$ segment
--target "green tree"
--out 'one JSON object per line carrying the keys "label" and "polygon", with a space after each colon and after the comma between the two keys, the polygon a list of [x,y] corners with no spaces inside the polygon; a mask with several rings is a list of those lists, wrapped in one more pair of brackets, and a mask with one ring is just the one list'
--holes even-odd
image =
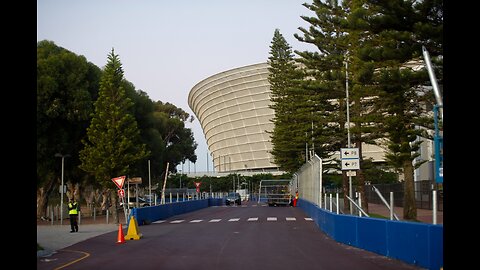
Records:
{"label": "green tree", "polygon": [[82,146],[80,141],[85,135],[85,131],[90,119],[90,114],[93,110],[93,101],[97,95],[101,73],[100,69],[86,60],[84,56],[79,56],[57,45],[51,41],[44,40],[37,43],[37,112],[36,116],[37,156],[37,184],[38,216],[45,216],[49,195],[60,185],[61,171],[61,161],[53,156],[57,153],[70,154],[69,158],[65,160],[65,180],[73,183],[80,182],[84,177],[84,172],[78,169],[80,162],[77,153]]}
{"label": "green tree", "polygon": [[[315,151],[324,161],[324,171],[340,169],[340,162],[332,154],[347,146],[346,109],[346,55],[350,47],[348,36],[347,22],[348,10],[345,5],[350,1],[343,1],[344,6],[338,4],[338,0],[324,1],[315,0],[310,4],[302,4],[308,9],[314,13],[315,17],[302,16],[302,19],[311,24],[308,29],[300,27],[303,36],[294,34],[299,41],[309,43],[316,47],[317,51],[312,52],[308,51],[296,52],[300,57],[297,61],[302,63],[307,73],[308,83],[306,87],[310,89],[309,97],[313,101],[312,112],[314,127],[313,131],[315,147],[321,144],[322,148],[316,147]],[[343,184],[344,204],[349,210],[349,202],[347,198],[349,187],[347,176],[343,171],[342,176]],[[354,111],[350,110],[352,116]],[[350,120],[352,123],[353,116]]]}
{"label": "green tree", "polygon": [[118,176],[129,174],[131,165],[136,162],[145,158],[150,154],[146,149],[145,144],[139,143],[140,137],[140,132],[134,117],[130,112],[131,108],[134,104],[126,95],[125,90],[122,84],[123,78],[123,70],[119,58],[112,50],[108,56],[108,60],[101,78],[99,96],[94,105],[95,111],[89,127],[87,129],[87,138],[82,141],[84,148],[79,152],[81,163],[79,167],[83,170],[94,175],[96,180],[105,188],[110,195],[114,206],[114,216],[117,222],[118,218],[116,203],[116,194],[111,190],[115,187],[111,179]]}
{"label": "green tree", "polygon": [[305,156],[303,151],[305,143],[304,132],[298,119],[297,107],[298,97],[295,86],[300,74],[296,69],[291,48],[278,29],[275,29],[273,38],[270,46],[269,69],[270,73],[268,79],[270,84],[271,98],[271,107],[275,113],[272,120],[274,127],[271,133],[272,153],[276,164],[285,171],[293,172],[297,170],[305,160]]}
{"label": "green tree", "polygon": [[[441,13],[436,13],[428,19],[422,18],[429,9],[438,11],[442,8],[438,1],[426,1],[418,5],[411,1],[398,0],[394,1],[353,1],[351,23],[353,29],[362,33],[368,33],[368,41],[354,51],[358,66],[372,63],[368,73],[368,80],[374,82],[377,97],[375,101],[375,110],[383,115],[382,121],[375,120],[375,129],[381,132],[387,140],[388,152],[386,156],[388,162],[404,174],[404,219],[415,220],[417,216],[414,192],[414,160],[419,154],[420,142],[419,137],[429,137],[423,127],[431,128],[433,121],[428,115],[427,109],[432,103],[431,95],[425,95],[429,91],[421,85],[427,85],[428,79],[425,69],[414,70],[409,63],[420,60],[422,44],[436,44],[436,52],[441,52],[441,38],[438,37],[442,22]],[[359,85],[366,85],[365,81],[357,80]],[[361,76],[362,68],[356,69]],[[429,33],[428,29],[436,29]]]}

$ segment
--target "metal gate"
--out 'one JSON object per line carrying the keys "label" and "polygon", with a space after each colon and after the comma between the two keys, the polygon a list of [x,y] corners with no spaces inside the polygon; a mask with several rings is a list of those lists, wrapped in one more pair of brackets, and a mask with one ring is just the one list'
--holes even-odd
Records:
{"label": "metal gate", "polygon": [[258,203],[263,202],[268,204],[269,206],[288,205],[290,204],[292,190],[291,185],[291,180],[261,180],[260,182]]}

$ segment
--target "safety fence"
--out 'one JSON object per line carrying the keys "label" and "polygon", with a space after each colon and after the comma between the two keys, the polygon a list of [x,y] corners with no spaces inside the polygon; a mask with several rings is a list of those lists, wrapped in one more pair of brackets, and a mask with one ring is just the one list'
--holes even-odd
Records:
{"label": "safety fence", "polygon": [[138,208],[133,208],[128,219],[133,215],[137,221],[138,225],[144,225],[149,224],[156,221],[166,219],[173,216],[182,214],[194,211],[212,206],[220,206],[224,204],[224,198],[210,198],[206,199],[185,201],[171,203],[154,206],[150,206]]}
{"label": "safety fence", "polygon": [[[359,216],[348,214],[341,214],[342,202],[338,200],[338,193],[334,201],[330,194],[322,193],[322,161],[316,154],[312,159],[303,165],[292,177],[292,192],[299,190],[299,200],[297,205],[313,219],[319,228],[336,241],[380,254],[389,257],[401,260],[411,264],[431,269],[440,269],[443,265],[443,225],[439,225],[365,217],[356,212]],[[356,204],[361,207],[361,200],[352,200]]]}
{"label": "safety fence", "polygon": [[395,221],[384,219],[354,216],[337,214],[321,208],[306,200],[300,198],[297,205],[313,219],[319,228],[336,241],[342,243],[360,248],[385,256],[401,260],[407,263],[430,269],[440,269],[443,265],[443,226],[413,222]]}
{"label": "safety fence", "polygon": [[[434,196],[432,190],[433,190],[432,186],[435,185],[429,180],[423,180],[419,181],[415,181],[414,186],[415,188],[414,193],[416,205],[416,209],[427,209],[431,210],[433,208]],[[375,186],[378,190],[378,191],[386,196],[391,192],[395,193],[394,205],[399,207],[403,207],[404,203],[404,183],[392,183],[390,184],[375,184]],[[381,199],[377,195],[372,186],[374,185],[365,185],[365,195],[370,203],[382,204]],[[437,210],[439,211],[443,211],[443,190],[440,188],[436,194]]]}
{"label": "safety fence", "polygon": [[291,191],[293,196],[297,190],[301,198],[317,205],[322,205],[322,160],[315,154],[312,159],[307,162],[293,175]]}

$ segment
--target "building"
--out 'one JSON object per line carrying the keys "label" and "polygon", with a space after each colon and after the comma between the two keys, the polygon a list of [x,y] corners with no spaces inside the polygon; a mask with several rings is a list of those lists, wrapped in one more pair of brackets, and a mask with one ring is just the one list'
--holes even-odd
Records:
{"label": "building", "polygon": [[270,135],[266,132],[274,130],[271,120],[275,112],[270,107],[270,92],[268,78],[268,63],[259,63],[229,70],[213,75],[197,83],[189,93],[188,104],[201,124],[209,150],[212,154],[215,172],[239,172],[243,171],[252,172],[278,172],[278,167],[273,162],[273,157],[269,152],[272,148],[270,141]]}
{"label": "building", "polygon": [[[274,112],[270,107],[270,87],[268,79],[269,72],[267,63],[260,63],[232,69],[211,76],[199,82],[191,89],[188,99],[188,104],[201,124],[208,147],[212,155],[215,171],[219,173],[279,173],[283,173],[274,162],[274,157],[269,153],[272,149],[269,132],[273,130],[274,126],[271,120],[274,116]],[[363,158],[372,158],[374,162],[385,162],[384,149],[375,145],[364,144],[362,147],[363,151]],[[417,170],[415,176],[417,180],[425,180],[431,176],[431,162],[428,162],[420,168],[426,171]],[[431,160],[432,140],[422,144],[421,158]]]}

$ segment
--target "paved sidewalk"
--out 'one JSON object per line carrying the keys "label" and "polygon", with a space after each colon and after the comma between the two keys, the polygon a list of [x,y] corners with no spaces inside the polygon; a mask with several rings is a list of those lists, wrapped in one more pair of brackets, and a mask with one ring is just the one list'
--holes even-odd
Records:
{"label": "paved sidewalk", "polygon": [[[62,226],[59,221],[54,221],[54,225],[51,225],[51,221],[37,220],[37,242],[44,250],[37,251],[37,258],[49,256],[58,250],[99,235],[118,230],[119,225],[114,223],[112,217],[107,225],[105,217],[97,217],[94,221],[92,217],[82,217],[79,226],[79,231],[74,233],[70,233],[70,226],[69,219],[65,219]],[[125,219],[121,214],[119,220],[122,224],[122,228],[126,229]],[[111,240],[115,242],[116,238]]]}

